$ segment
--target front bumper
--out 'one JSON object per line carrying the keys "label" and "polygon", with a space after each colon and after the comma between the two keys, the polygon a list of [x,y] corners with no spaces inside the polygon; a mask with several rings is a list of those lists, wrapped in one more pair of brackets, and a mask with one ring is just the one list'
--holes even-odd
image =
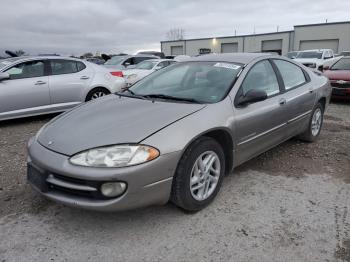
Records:
{"label": "front bumper", "polygon": [[[64,204],[70,206],[93,210],[106,211],[118,211],[132,209],[152,205],[165,204],[169,199],[171,190],[172,180],[180,156],[180,152],[176,152],[163,155],[152,161],[140,165],[122,168],[96,168],[75,166],[69,163],[69,157],[52,151],[39,144],[35,139],[31,139],[28,145],[28,160],[27,158],[28,170],[36,170],[41,179],[40,183],[34,183],[32,179],[28,180],[32,187],[44,196],[50,199]],[[119,181],[127,183],[127,190],[120,196],[115,198],[103,199],[100,194],[85,192],[95,188],[99,190],[98,185],[104,182],[110,182],[112,181]],[[53,178],[59,181],[59,186],[55,186],[58,184],[51,184]],[[65,188],[67,184],[69,188]]]}

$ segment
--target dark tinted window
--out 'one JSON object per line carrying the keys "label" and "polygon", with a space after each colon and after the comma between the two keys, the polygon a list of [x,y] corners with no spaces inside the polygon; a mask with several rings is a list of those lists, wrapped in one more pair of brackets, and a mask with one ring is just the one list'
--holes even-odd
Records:
{"label": "dark tinted window", "polygon": [[83,63],[71,60],[51,60],[50,62],[52,73],[51,72],[52,75],[69,74],[78,72],[84,69],[85,67],[85,65]]}
{"label": "dark tinted window", "polygon": [[300,85],[306,82],[305,76],[301,68],[289,62],[282,60],[274,60],[274,62],[279,70],[282,76],[284,83],[286,91],[287,90]]}
{"label": "dark tinted window", "polygon": [[134,64],[137,64],[145,60],[154,59],[154,56],[153,58],[151,57],[134,57]]}
{"label": "dark tinted window", "polygon": [[243,94],[244,95],[250,90],[254,89],[261,90],[265,91],[269,97],[270,96],[279,93],[279,86],[277,78],[275,73],[269,61],[265,60],[260,62],[253,66],[253,67],[248,73],[241,86]]}
{"label": "dark tinted window", "polygon": [[19,64],[5,71],[10,75],[10,79],[21,79],[26,78],[39,77],[44,76],[44,65],[43,61],[29,61],[31,62],[27,62]]}

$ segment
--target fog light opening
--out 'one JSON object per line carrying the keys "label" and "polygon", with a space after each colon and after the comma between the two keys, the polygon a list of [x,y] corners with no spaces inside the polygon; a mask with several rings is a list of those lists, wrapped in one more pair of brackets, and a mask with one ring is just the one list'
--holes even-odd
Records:
{"label": "fog light opening", "polygon": [[126,183],[122,182],[108,182],[103,184],[102,183],[100,190],[103,195],[107,197],[115,197],[120,195],[124,193],[126,189]]}

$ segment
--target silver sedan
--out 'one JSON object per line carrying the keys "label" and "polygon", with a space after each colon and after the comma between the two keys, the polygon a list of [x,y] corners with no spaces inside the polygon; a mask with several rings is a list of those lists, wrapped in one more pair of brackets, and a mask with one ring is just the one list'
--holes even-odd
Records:
{"label": "silver sedan", "polygon": [[28,179],[33,188],[48,198],[71,206],[104,211],[122,210],[157,204],[163,204],[169,201],[186,210],[197,211],[208,205],[218,193],[225,176],[242,163],[295,136],[305,141],[311,142],[317,139],[321,131],[323,115],[329,103],[331,88],[327,78],[287,58],[263,54],[238,54],[206,55],[176,64],[154,73],[135,84],[128,91],[103,98],[92,103],[88,103],[64,115],[58,117],[42,128],[36,136],[28,142]]}
{"label": "silver sedan", "polygon": [[80,103],[100,97],[120,90],[125,87],[125,82],[123,78],[115,76],[103,67],[78,59],[59,57],[60,56],[46,57],[40,56],[38,57],[23,57],[6,59],[0,61],[0,120],[10,119],[35,115],[65,111],[75,106]]}

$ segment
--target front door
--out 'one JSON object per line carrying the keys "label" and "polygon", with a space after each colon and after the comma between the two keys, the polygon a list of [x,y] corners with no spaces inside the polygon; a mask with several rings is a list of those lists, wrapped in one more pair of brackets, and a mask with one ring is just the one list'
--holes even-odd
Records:
{"label": "front door", "polygon": [[45,75],[45,65],[43,60],[36,60],[35,61],[31,61],[20,63],[6,70],[5,72],[9,73],[11,79],[0,81],[0,119],[25,115],[29,115],[38,111],[42,110],[43,107],[50,105],[50,97],[48,85],[48,76]]}
{"label": "front door", "polygon": [[281,85],[269,60],[262,60],[253,65],[245,77],[236,95],[235,102],[239,96],[245,95],[250,89],[258,89],[266,91],[268,97],[266,100],[242,106],[236,104],[234,110],[235,126],[234,124],[233,136],[235,139],[236,148],[235,161],[235,165],[238,165],[278,144],[284,139],[284,134],[286,123],[288,120],[285,113],[285,98],[281,90]]}

